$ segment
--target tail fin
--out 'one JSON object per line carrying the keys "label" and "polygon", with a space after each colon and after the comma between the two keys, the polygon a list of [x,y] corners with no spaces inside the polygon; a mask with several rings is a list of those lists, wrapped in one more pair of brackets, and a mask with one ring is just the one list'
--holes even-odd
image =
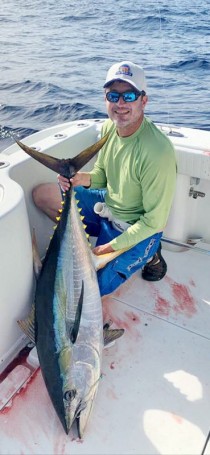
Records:
{"label": "tail fin", "polygon": [[109,134],[106,134],[103,138],[91,146],[79,153],[76,157],[67,159],[61,159],[50,156],[44,153],[39,152],[31,147],[29,147],[16,139],[16,143],[29,155],[33,158],[52,170],[64,176],[69,179],[74,176],[76,172],[77,172],[100,150],[107,140]]}

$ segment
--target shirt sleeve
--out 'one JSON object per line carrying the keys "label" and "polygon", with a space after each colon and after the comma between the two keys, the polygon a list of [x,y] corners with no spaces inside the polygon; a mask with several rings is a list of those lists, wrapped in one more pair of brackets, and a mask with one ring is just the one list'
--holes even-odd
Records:
{"label": "shirt sleeve", "polygon": [[105,172],[103,166],[103,161],[102,150],[101,152],[100,150],[99,155],[95,163],[92,171],[90,171],[91,184],[91,188],[106,188],[107,184],[107,181]]}
{"label": "shirt sleeve", "polygon": [[111,241],[110,243],[113,249],[116,250],[134,246],[138,243],[158,232],[162,232],[166,225],[172,203],[175,190],[176,180],[176,166],[175,153],[172,144],[166,143],[166,149],[155,161],[148,163],[140,173],[140,182],[142,189],[144,212],[137,221],[119,236]]}

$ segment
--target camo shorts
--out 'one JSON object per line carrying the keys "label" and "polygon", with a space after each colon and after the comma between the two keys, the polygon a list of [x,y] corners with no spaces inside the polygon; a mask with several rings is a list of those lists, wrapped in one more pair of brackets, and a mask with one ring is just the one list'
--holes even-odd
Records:
{"label": "camo shorts", "polygon": [[[116,289],[128,279],[138,270],[142,269],[149,259],[153,257],[158,248],[162,234],[161,231],[139,243],[129,250],[123,253],[97,272],[98,280],[101,296],[106,295],[112,292]],[[83,187],[75,187],[76,197],[79,201],[78,206],[82,208],[82,215],[85,217],[84,222],[87,226],[86,232],[91,236],[97,237],[96,246],[101,245],[109,242],[121,234],[118,230],[114,229],[111,222],[106,218],[102,218],[94,212],[94,205],[98,202],[104,202],[105,198],[106,190],[86,189]]]}

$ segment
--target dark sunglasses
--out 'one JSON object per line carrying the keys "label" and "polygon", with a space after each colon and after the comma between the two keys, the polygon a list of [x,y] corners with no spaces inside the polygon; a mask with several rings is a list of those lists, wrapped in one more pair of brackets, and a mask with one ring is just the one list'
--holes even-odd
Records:
{"label": "dark sunglasses", "polygon": [[142,91],[143,92],[128,91],[121,93],[115,91],[111,91],[106,93],[106,98],[109,102],[113,103],[117,103],[121,97],[123,98],[124,102],[133,102],[137,100],[141,95],[144,96],[146,92]]}

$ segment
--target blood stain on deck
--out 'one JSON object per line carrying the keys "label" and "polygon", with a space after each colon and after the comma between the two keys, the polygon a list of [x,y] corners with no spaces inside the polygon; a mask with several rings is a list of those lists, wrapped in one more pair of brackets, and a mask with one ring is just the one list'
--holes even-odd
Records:
{"label": "blood stain on deck", "polygon": [[170,312],[171,307],[170,302],[159,295],[158,294],[156,299],[155,306],[155,313],[156,313],[161,316],[168,316]]}
{"label": "blood stain on deck", "polygon": [[176,303],[173,307],[174,311],[178,313],[183,312],[186,316],[191,317],[195,314],[197,310],[196,307],[196,303],[191,293],[189,288],[185,285],[174,282],[172,286],[172,292],[174,297],[176,301]]}
{"label": "blood stain on deck", "polygon": [[155,314],[160,316],[165,317],[169,316],[172,312],[176,314],[183,314],[184,316],[191,317],[197,312],[196,300],[193,296],[191,292],[190,286],[194,288],[196,287],[193,280],[190,281],[189,286],[185,284],[179,283],[173,280],[168,276],[164,279],[168,284],[172,295],[166,298],[162,295],[160,293],[157,289],[153,290],[153,294],[155,297],[155,305],[154,310]]}
{"label": "blood stain on deck", "polygon": [[124,328],[125,332],[129,332],[129,336],[136,340],[138,340],[141,336],[139,332],[139,328],[141,321],[140,317],[139,316],[136,312],[132,311],[127,311],[122,314],[119,316],[117,313],[119,306],[116,307],[116,303],[113,298],[107,297],[102,298],[103,304],[103,316],[104,322],[111,320],[113,324],[113,327],[120,328]]}

